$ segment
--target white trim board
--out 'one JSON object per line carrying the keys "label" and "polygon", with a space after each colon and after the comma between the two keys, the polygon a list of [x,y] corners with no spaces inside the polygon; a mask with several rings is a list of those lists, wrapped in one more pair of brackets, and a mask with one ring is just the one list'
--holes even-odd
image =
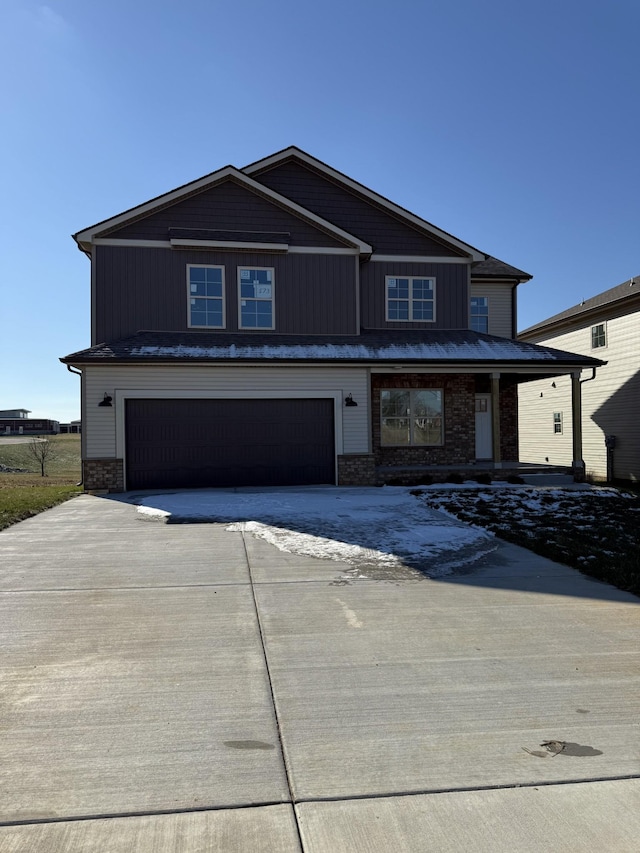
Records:
{"label": "white trim board", "polygon": [[422,256],[400,255],[392,255],[378,254],[374,253],[369,260],[373,262],[402,263],[422,263],[455,264],[468,265],[471,261],[467,258],[451,256]]}
{"label": "white trim board", "polygon": [[184,247],[175,243],[184,243],[186,248],[201,249],[214,248],[227,249],[248,248],[255,250],[284,252],[291,254],[342,255],[359,257],[360,253],[357,248],[347,248],[324,246],[294,246],[286,244],[278,244],[258,243],[254,244],[224,241],[175,240],[157,240],[114,238],[101,238],[95,237],[92,242],[92,246],[104,246],[171,249]]}

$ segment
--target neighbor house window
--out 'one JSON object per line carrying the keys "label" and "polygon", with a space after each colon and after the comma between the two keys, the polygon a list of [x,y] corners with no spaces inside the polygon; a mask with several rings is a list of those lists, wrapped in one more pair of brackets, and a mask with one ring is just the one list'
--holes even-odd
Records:
{"label": "neighbor house window", "polygon": [[189,327],[214,328],[224,328],[225,323],[224,314],[224,267],[218,266],[203,266],[187,265],[188,287]]}
{"label": "neighbor house window", "polygon": [[593,349],[602,347],[606,347],[606,329],[605,324],[599,324],[591,327],[591,345]]}
{"label": "neighbor house window", "polygon": [[562,434],[563,430],[563,416],[562,412],[553,412],[553,428],[554,434]]}
{"label": "neighbor house window", "polygon": [[423,389],[415,390],[394,389],[381,391],[381,444],[389,446],[412,446],[441,445],[443,441],[443,391],[434,389]]}
{"label": "neighbor house window", "polygon": [[239,327],[243,329],[274,329],[274,270],[270,268],[243,268],[238,269],[239,289]]}
{"label": "neighbor house window", "polygon": [[483,333],[488,333],[488,328],[489,310],[487,297],[471,297],[470,304],[470,328],[475,331]]}
{"label": "neighbor house window", "polygon": [[419,277],[386,277],[386,320],[391,321],[426,321],[431,322],[435,320],[435,279]]}

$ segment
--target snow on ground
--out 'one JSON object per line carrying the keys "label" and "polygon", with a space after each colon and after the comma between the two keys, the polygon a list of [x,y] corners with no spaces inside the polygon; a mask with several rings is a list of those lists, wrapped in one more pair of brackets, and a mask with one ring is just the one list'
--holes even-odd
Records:
{"label": "snow on ground", "polygon": [[285,552],[344,562],[366,569],[408,566],[434,576],[447,573],[492,551],[496,547],[493,535],[484,530],[467,525],[448,515],[427,507],[405,487],[351,488],[326,487],[258,488],[185,491],[132,497],[140,513],[172,522],[228,522],[227,530],[243,531],[267,541]]}

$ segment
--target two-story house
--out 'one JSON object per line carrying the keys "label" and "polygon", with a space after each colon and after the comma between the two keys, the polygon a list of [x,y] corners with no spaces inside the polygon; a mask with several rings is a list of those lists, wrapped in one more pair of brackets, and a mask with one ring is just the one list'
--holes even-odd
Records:
{"label": "two-story house", "polygon": [[241,169],[228,166],[79,232],[74,240],[91,261],[91,347],[61,360],[81,375],[84,487],[111,490],[206,486],[380,483],[396,472],[468,465],[482,459],[497,470],[517,460],[517,387],[520,382],[579,371],[600,361],[515,340],[515,290],[531,276],[474,248],[293,146]]}
{"label": "two-story house", "polygon": [[[521,332],[520,339],[598,357],[607,363],[593,376],[588,372],[582,382],[582,410],[584,457],[587,474],[597,479],[640,480],[640,300],[640,277],[635,277],[588,299]],[[571,456],[571,438],[574,414],[572,409],[570,385],[567,376],[535,382],[525,388],[520,395],[520,459],[532,462],[546,462],[563,465]]]}

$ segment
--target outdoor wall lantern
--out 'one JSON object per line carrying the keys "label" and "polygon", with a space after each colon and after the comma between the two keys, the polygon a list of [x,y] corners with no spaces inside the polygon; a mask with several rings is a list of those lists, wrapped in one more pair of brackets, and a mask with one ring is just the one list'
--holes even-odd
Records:
{"label": "outdoor wall lantern", "polygon": [[112,398],[113,397],[109,396],[105,391],[103,400],[98,403],[98,407],[112,407]]}
{"label": "outdoor wall lantern", "polygon": [[346,397],[344,403],[346,408],[347,407],[353,407],[358,405],[358,404],[354,399],[353,401],[352,395],[350,392]]}

